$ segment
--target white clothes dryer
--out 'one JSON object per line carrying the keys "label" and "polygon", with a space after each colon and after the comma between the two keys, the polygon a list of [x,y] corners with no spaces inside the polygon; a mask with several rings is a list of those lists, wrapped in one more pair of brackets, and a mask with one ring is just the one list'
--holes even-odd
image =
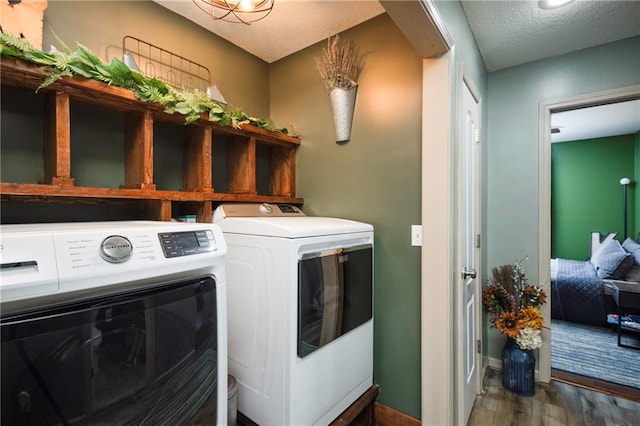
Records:
{"label": "white clothes dryer", "polygon": [[238,411],[259,425],[299,425],[328,424],[362,395],[373,383],[373,255],[374,231],[371,225],[346,219],[307,216],[296,206],[284,204],[223,204],[215,210],[213,220],[223,231],[228,248],[226,267],[228,287],[228,372],[236,378],[238,385]]}

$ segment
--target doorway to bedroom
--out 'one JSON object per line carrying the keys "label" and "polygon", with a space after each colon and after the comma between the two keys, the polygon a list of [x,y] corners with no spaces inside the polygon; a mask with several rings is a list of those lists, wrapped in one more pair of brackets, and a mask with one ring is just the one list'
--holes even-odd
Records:
{"label": "doorway to bedroom", "polygon": [[[640,282],[640,255],[636,264],[631,253],[640,228],[640,196],[636,196],[640,157],[640,93],[631,94],[625,93],[621,98],[583,99],[550,110],[549,130],[550,184],[550,226],[551,326],[550,365],[552,378],[633,398],[640,400],[640,367],[638,350],[617,346],[617,307],[613,300],[611,279]],[[640,316],[622,314],[622,342],[640,347]]]}

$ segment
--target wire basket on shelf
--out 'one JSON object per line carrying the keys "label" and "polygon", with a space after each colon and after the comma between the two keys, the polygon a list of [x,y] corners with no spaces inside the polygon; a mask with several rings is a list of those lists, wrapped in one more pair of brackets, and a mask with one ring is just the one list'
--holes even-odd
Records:
{"label": "wire basket on shelf", "polygon": [[193,61],[132,36],[124,36],[123,41],[123,53],[124,61],[131,69],[136,69],[147,77],[156,78],[169,85],[183,89],[192,91],[196,89],[206,92],[210,84],[210,72],[206,67]]}

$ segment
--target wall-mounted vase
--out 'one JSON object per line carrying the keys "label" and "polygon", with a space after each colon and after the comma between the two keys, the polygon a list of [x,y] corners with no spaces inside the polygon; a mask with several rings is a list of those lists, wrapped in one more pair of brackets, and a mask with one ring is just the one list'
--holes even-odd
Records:
{"label": "wall-mounted vase", "polygon": [[329,93],[333,115],[334,126],[335,130],[336,142],[340,143],[348,141],[350,137],[353,116],[354,112],[357,89],[357,85],[349,89],[335,88]]}

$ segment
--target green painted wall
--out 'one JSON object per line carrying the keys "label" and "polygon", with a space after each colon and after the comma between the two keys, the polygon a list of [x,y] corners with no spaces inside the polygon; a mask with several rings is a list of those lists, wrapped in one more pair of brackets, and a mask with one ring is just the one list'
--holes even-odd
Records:
{"label": "green painted wall", "polygon": [[[552,144],[552,245],[551,256],[560,258],[584,260],[590,258],[590,233],[596,231],[603,233],[617,232],[619,241],[623,241],[623,191],[618,181],[625,176],[634,181],[634,163],[635,151],[633,135],[619,136]],[[633,193],[630,188],[628,192],[628,234],[633,235],[635,214]]]}
{"label": "green painted wall", "polygon": [[[487,198],[487,264],[493,266],[512,262],[517,258],[528,255],[527,270],[531,281],[535,283],[538,279],[538,152],[539,106],[541,102],[550,102],[571,97],[640,84],[640,37],[636,37],[490,73],[488,80],[488,109]],[[488,330],[487,354],[498,360],[505,338],[494,330]]]}
{"label": "green painted wall", "polygon": [[410,246],[410,225],[420,223],[421,82],[422,62],[406,39],[387,15],[382,15],[340,34],[341,38],[352,40],[368,55],[360,78],[350,142],[336,145],[329,99],[315,67],[314,57],[319,56],[326,42],[321,42],[273,64],[270,71],[271,113],[275,120],[291,120],[300,131],[302,143],[297,152],[297,194],[305,199],[306,214],[343,217],[373,224],[375,229],[375,330],[374,379],[381,387],[379,402],[416,417],[420,418],[420,248]]}

